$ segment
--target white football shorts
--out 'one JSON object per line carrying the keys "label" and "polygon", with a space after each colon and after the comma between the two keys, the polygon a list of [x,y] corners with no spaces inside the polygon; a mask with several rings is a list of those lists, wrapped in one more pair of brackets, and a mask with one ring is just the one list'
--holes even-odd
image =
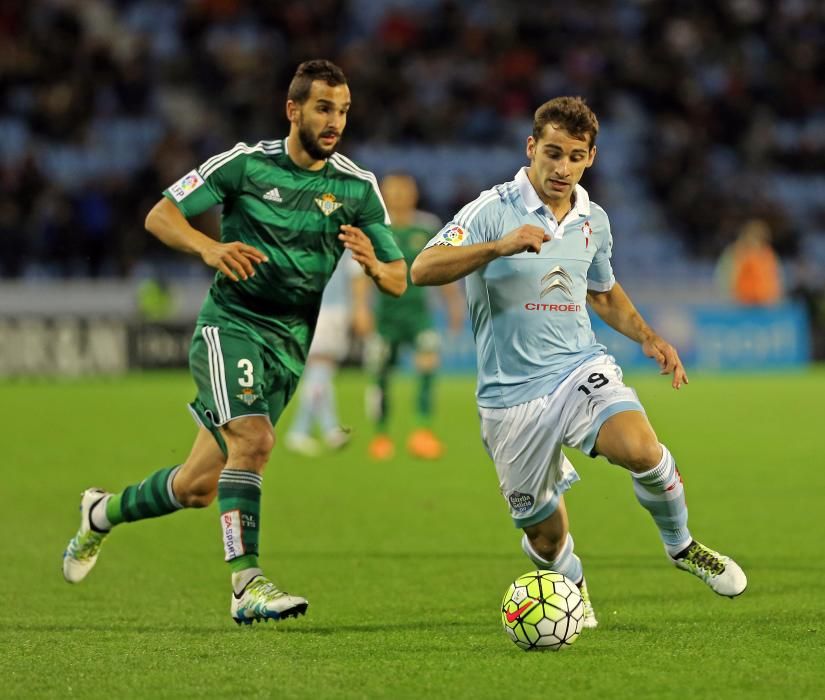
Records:
{"label": "white football shorts", "polygon": [[608,417],[624,411],[644,411],[634,390],[623,383],[621,369],[611,355],[601,355],[577,367],[551,394],[508,408],[479,408],[482,438],[486,449],[496,467],[501,493],[507,502],[515,525],[521,528],[540,523],[555,512],[559,498],[580,478],[561,447],[574,447],[591,457],[599,430]]}
{"label": "white football shorts", "polygon": [[321,307],[314,336],[308,353],[309,357],[320,356],[331,358],[339,362],[346,358],[350,344],[349,331],[351,323],[351,312],[348,308],[339,306],[328,308]]}

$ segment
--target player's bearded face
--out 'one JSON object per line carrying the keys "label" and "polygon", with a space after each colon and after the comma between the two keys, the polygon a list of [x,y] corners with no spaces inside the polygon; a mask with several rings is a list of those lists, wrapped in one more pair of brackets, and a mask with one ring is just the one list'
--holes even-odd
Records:
{"label": "player's bearded face", "polygon": [[338,145],[340,138],[340,134],[334,129],[326,125],[313,128],[311,121],[305,119],[302,113],[299,125],[298,133],[302,146],[307,153],[309,155],[316,160],[322,160],[327,158],[334,153]]}
{"label": "player's bearded face", "polygon": [[346,84],[331,86],[322,80],[315,80],[311,85],[309,97],[302,104],[288,103],[288,115],[296,130],[302,148],[309,157],[316,161],[320,161],[329,158],[336,150],[345,127],[351,102],[349,89]]}

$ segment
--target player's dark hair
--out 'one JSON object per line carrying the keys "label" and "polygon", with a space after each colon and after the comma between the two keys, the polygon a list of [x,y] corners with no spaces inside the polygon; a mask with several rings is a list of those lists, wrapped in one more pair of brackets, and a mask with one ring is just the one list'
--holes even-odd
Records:
{"label": "player's dark hair", "polygon": [[599,129],[598,119],[582,97],[563,96],[552,99],[540,106],[535,112],[533,126],[533,137],[537,142],[543,133],[544,127],[548,124],[566,130],[569,134],[578,139],[587,140],[591,148],[594,146]]}
{"label": "player's dark hair", "polygon": [[304,61],[298,67],[288,89],[287,98],[299,104],[303,104],[308,98],[311,90],[311,86],[314,81],[323,81],[328,85],[333,87],[347,83],[347,79],[341,68],[330,61],[323,59]]}

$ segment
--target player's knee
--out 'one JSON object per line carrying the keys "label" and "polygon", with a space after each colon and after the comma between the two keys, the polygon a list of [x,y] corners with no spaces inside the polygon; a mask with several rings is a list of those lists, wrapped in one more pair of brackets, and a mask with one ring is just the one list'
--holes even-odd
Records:
{"label": "player's knee", "polygon": [[567,536],[567,532],[552,533],[538,533],[527,536],[533,549],[540,557],[546,561],[551,562],[555,561],[561,553]]}
{"label": "player's knee", "polygon": [[624,411],[613,416],[606,421],[598,433],[596,444],[596,451],[607,458],[610,462],[624,467],[633,472],[641,472],[654,468],[661,461],[662,451],[657,436],[643,413],[632,411]]}
{"label": "player's knee", "polygon": [[417,371],[423,373],[431,373],[438,369],[439,361],[439,357],[437,353],[428,351],[426,352],[419,352],[415,358],[415,366]]}
{"label": "player's knee", "polygon": [[186,508],[204,508],[209,506],[215,499],[217,495],[217,490],[213,489],[208,491],[197,491],[187,492],[180,500],[182,506]]}
{"label": "player's knee", "polygon": [[249,433],[236,440],[230,445],[229,464],[238,464],[242,463],[254,467],[260,474],[268,460],[275,443],[274,432],[270,429]]}
{"label": "player's knee", "polygon": [[213,478],[200,478],[192,480],[182,480],[176,479],[174,485],[175,496],[181,505],[185,508],[204,508],[209,506],[214,500],[217,494],[217,485]]}
{"label": "player's knee", "polygon": [[272,451],[275,445],[275,435],[273,430],[269,429],[260,431],[260,433],[255,436],[252,447],[254,453],[261,461],[261,468],[267,462]]}
{"label": "player's knee", "polygon": [[642,472],[652,469],[658,465],[662,456],[662,449],[655,435],[639,434],[628,436],[623,447],[622,464],[631,471]]}

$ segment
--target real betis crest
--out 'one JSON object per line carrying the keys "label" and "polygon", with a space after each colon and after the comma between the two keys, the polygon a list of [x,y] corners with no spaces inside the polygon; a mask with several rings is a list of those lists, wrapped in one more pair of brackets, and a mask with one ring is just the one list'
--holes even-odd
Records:
{"label": "real betis crest", "polygon": [[325,216],[329,216],[342,206],[343,202],[337,202],[334,195],[331,193],[324,193],[321,197],[314,200],[316,204]]}
{"label": "real betis crest", "polygon": [[240,394],[236,395],[236,397],[248,406],[251,406],[259,397],[254,390],[249,388],[244,388]]}

